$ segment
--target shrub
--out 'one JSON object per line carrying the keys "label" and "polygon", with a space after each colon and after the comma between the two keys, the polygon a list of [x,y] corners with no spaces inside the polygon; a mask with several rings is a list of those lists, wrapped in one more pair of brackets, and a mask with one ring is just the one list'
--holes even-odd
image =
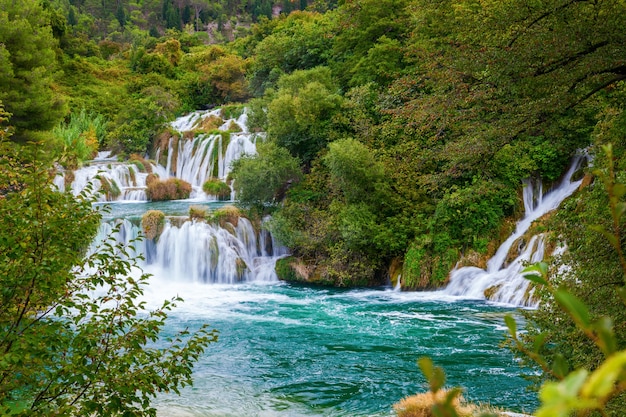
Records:
{"label": "shrub", "polygon": [[146,186],[148,186],[154,182],[159,180],[159,178],[157,174],[151,173],[146,178]]}
{"label": "shrub", "polygon": [[164,213],[158,210],[148,210],[142,217],[142,221],[141,223],[143,232],[146,238],[151,240],[159,237],[163,230],[165,222],[165,217]]}
{"label": "shrub", "polygon": [[229,186],[221,180],[217,179],[208,179],[203,185],[203,190],[206,194],[216,196],[221,201],[229,199],[231,194],[231,190]]}
{"label": "shrub", "polygon": [[158,180],[154,180],[147,186],[146,193],[149,200],[154,201],[159,201],[183,199],[188,199],[192,189],[191,185],[187,182],[177,178],[171,178],[164,181]]}
{"label": "shrub", "polygon": [[[417,394],[403,399],[394,405],[394,409],[397,413],[397,417],[434,417],[435,415],[432,410],[435,404],[443,402],[448,395],[448,391],[444,389],[440,389],[436,393],[430,392]],[[465,404],[463,400],[460,396],[456,396],[451,404],[455,411],[458,417],[468,417],[472,416],[475,410],[474,406]]]}
{"label": "shrub", "polygon": [[189,209],[189,216],[190,220],[203,220],[207,218],[208,213],[208,209],[207,207],[199,206],[190,206]]}

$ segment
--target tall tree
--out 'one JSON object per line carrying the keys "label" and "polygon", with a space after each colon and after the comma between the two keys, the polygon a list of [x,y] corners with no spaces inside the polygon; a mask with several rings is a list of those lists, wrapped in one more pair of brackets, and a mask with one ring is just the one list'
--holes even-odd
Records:
{"label": "tall tree", "polygon": [[4,103],[6,111],[12,114],[12,124],[15,128],[14,140],[22,141],[29,138],[29,132],[50,129],[64,116],[66,109],[61,95],[53,89],[53,85],[56,72],[55,40],[52,34],[48,15],[35,0],[0,0],[0,100]]}

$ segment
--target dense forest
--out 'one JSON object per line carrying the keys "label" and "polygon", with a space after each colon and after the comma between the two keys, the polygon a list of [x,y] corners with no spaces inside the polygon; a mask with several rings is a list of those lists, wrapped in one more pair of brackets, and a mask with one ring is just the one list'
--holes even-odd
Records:
{"label": "dense forest", "polygon": [[[450,270],[459,263],[480,265],[493,254],[523,210],[520,191],[523,178],[540,178],[547,183],[557,181],[577,151],[592,154],[593,168],[584,169],[585,185],[563,208],[536,225],[569,246],[565,261],[574,273],[557,279],[588,306],[592,319],[607,315],[613,317],[615,350],[626,346],[624,307],[616,288],[624,285],[620,206],[626,147],[626,33],[626,7],[622,1],[488,1],[362,0],[328,1],[216,0],[102,0],[0,0],[0,138],[18,146],[35,140],[50,160],[71,171],[102,149],[111,150],[120,157],[152,158],[159,142],[174,135],[166,122],[188,111],[224,106],[247,107],[250,128],[267,134],[257,153],[237,160],[232,176],[240,203],[253,217],[272,213],[269,229],[293,254],[276,265],[283,279],[346,287],[379,285],[401,277],[404,290],[429,289],[445,284]],[[567,315],[556,307],[552,293],[546,289],[541,309],[528,313],[529,334],[516,345],[521,354],[533,349],[545,357],[554,378],[563,379],[569,369],[597,367],[608,354],[593,343],[600,330],[581,331],[574,325],[560,325]],[[620,415],[624,394],[602,400],[609,404],[606,415]],[[9,196],[18,185],[1,183],[0,194]],[[611,153],[599,150],[612,143]]]}

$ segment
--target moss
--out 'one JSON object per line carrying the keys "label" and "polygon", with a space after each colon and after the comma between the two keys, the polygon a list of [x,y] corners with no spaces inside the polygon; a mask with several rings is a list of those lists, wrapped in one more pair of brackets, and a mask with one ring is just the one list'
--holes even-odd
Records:
{"label": "moss", "polygon": [[335,281],[328,272],[328,268],[324,266],[308,264],[301,259],[294,257],[288,257],[277,260],[275,269],[277,276],[280,280],[291,282],[328,286],[337,286]]}
{"label": "moss", "polygon": [[222,227],[225,227],[227,223],[228,223],[236,227],[241,216],[241,211],[235,206],[228,205],[220,208],[214,211],[212,216],[212,220],[217,223]]}
{"label": "moss", "polygon": [[459,259],[459,253],[457,249],[453,248],[442,249],[440,253],[433,253],[433,251],[420,246],[419,244],[413,243],[406,252],[404,260],[404,264],[402,272],[402,281],[403,288],[410,289],[428,289],[441,287],[448,282],[449,274]]}
{"label": "moss", "polygon": [[241,126],[240,126],[233,120],[229,123],[228,130],[230,132],[241,132],[242,130]]}
{"label": "moss", "polygon": [[195,124],[193,128],[193,133],[207,133],[211,131],[219,128],[224,122],[223,118],[213,115],[209,115],[208,117],[204,117],[198,120]]}
{"label": "moss", "polygon": [[165,217],[164,213],[158,210],[148,210],[142,217],[141,223],[143,232],[146,238],[151,240],[158,239],[163,230],[165,222]]}
{"label": "moss", "polygon": [[245,274],[248,269],[248,268],[244,260],[240,258],[236,258],[236,272],[238,280],[241,281],[244,279]]}
{"label": "moss", "polygon": [[148,186],[152,183],[159,180],[159,178],[157,174],[151,173],[153,174],[148,174],[145,181],[146,182],[146,186]]}

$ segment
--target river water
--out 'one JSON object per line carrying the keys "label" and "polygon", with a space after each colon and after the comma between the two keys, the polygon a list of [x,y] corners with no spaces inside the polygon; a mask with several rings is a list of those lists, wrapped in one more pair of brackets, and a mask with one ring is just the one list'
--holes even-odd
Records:
{"label": "river water", "polygon": [[437,293],[407,293],[386,289],[340,290],[300,286],[278,283],[222,285],[176,282],[179,277],[155,277],[146,295],[156,301],[179,293],[186,301],[170,316],[170,331],[207,323],[219,331],[219,341],[210,346],[196,367],[194,387],[183,390],[182,395],[159,398],[158,404],[161,416],[392,416],[391,405],[404,397],[428,389],[415,361],[426,354],[446,370],[449,385],[465,387],[465,398],[480,402],[486,402],[518,411],[531,410],[535,405],[534,395],[525,390],[527,383],[520,375],[520,369],[509,351],[499,346],[504,335],[503,315],[514,310],[478,302],[440,298]]}
{"label": "river water", "polygon": [[[404,397],[428,389],[416,363],[419,357],[428,356],[446,371],[449,386],[463,386],[467,399],[499,406],[514,411],[530,411],[536,407],[535,394],[526,390],[528,383],[521,376],[522,371],[511,353],[500,346],[506,331],[503,320],[505,314],[517,314],[514,308],[448,294],[444,291],[428,292],[402,292],[387,288],[343,290],[288,284],[267,278],[232,284],[207,283],[157,263],[144,264],[145,271],[153,275],[145,294],[149,306],[156,308],[163,300],[179,295],[186,300],[170,314],[166,334],[188,327],[193,330],[206,322],[220,333],[218,342],[210,345],[195,368],[194,385],[183,390],[181,396],[169,395],[158,397],[156,404],[161,417],[310,416],[393,416],[392,405]],[[182,215],[199,202],[182,201],[163,203],[114,203],[105,220],[117,218],[138,219],[147,209],[160,209],[171,215]],[[203,203],[215,209],[221,203]]]}

